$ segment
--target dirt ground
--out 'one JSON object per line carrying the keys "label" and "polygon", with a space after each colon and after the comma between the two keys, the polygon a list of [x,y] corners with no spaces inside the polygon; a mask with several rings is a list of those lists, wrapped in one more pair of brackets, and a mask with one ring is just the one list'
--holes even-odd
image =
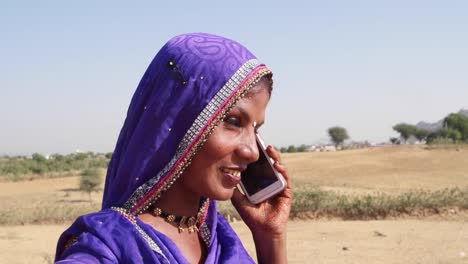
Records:
{"label": "dirt ground", "polygon": [[365,193],[374,192],[397,193],[418,189],[431,190],[436,190],[445,188],[462,187],[468,186],[468,146],[455,148],[429,149],[422,145],[420,146],[409,146],[370,148],[331,152],[318,152],[283,154],[283,160],[296,183],[296,187],[302,184],[315,185],[326,190],[334,190],[349,193]]}
{"label": "dirt ground", "polygon": [[[450,215],[427,217],[420,219],[400,219],[380,221],[343,221],[339,220],[297,221],[290,222],[288,232],[288,252],[290,263],[456,263],[468,263],[468,211]],[[314,185],[326,190],[360,194],[376,192],[397,193],[414,189],[433,190],[457,187],[468,187],[468,148],[427,150],[423,147],[388,147],[353,150],[325,153],[304,153],[283,155],[283,161],[287,166],[295,182],[295,186]],[[79,177],[68,177],[19,182],[0,182],[0,219],[13,219],[4,223],[15,223],[0,226],[0,263],[52,263],[57,237],[68,225],[20,225],[24,218],[44,219],[51,213],[57,214],[57,210],[61,210],[65,215],[73,209],[86,208],[99,208],[102,191],[89,196],[77,191]],[[234,222],[233,225],[252,256],[256,253],[248,230],[242,222]]]}
{"label": "dirt ground", "polygon": [[[380,221],[292,221],[288,227],[288,255],[290,263],[421,263],[427,264],[454,263],[468,263],[468,217],[464,219],[452,220],[414,220]],[[27,226],[0,226],[0,263],[52,263],[57,238],[67,225],[29,225]],[[254,245],[247,227],[241,222],[236,222],[231,224],[237,232],[251,255],[255,256]]]}

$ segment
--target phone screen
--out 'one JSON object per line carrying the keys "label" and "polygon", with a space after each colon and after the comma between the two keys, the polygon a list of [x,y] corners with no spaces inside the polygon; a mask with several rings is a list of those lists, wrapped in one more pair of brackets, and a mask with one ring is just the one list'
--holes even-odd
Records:
{"label": "phone screen", "polygon": [[245,189],[249,195],[252,195],[274,183],[279,180],[268,161],[267,158],[261,148],[260,144],[257,141],[257,146],[259,150],[259,158],[256,162],[252,163],[247,166],[246,170],[241,173],[241,180],[243,184]]}

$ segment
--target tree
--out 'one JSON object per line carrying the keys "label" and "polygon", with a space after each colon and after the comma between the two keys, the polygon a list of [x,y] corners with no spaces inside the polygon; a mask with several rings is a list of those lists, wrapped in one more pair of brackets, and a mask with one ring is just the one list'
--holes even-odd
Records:
{"label": "tree", "polygon": [[293,145],[291,145],[287,148],[286,152],[291,153],[297,152],[297,150],[295,146]]}
{"label": "tree", "polygon": [[462,139],[462,135],[458,130],[451,128],[443,128],[438,131],[439,137],[443,138],[447,138],[452,139],[454,143]]}
{"label": "tree", "polygon": [[450,128],[444,127],[437,131],[429,134],[427,137],[427,143],[429,144],[440,143],[444,144],[451,143],[455,143],[459,142],[462,138],[462,137],[461,133],[457,130]]}
{"label": "tree", "polygon": [[414,136],[420,141],[421,141],[425,140],[430,133],[430,132],[424,129],[422,129],[416,128],[415,133],[414,131]]}
{"label": "tree", "polygon": [[417,129],[416,126],[404,123],[400,123],[394,126],[393,125],[393,129],[400,134],[400,136],[404,139],[405,143],[411,135],[414,135]]}
{"label": "tree", "polygon": [[81,174],[80,183],[79,188],[80,190],[88,193],[90,204],[91,202],[91,192],[96,191],[98,190],[98,186],[100,185],[102,181],[97,169],[85,169]]}
{"label": "tree", "polygon": [[453,113],[449,115],[444,119],[444,127],[450,129],[454,130],[459,132],[460,136],[459,140],[464,140],[464,141],[468,140],[468,117],[461,114],[455,114]]}
{"label": "tree", "polygon": [[52,155],[51,156],[51,157],[53,160],[60,161],[60,162],[64,160],[64,156],[60,154],[54,154]]}
{"label": "tree", "polygon": [[298,153],[299,152],[306,152],[307,148],[308,147],[304,144],[302,144],[296,149]]}
{"label": "tree", "polygon": [[32,159],[35,161],[39,163],[43,163],[47,162],[47,159],[42,155],[38,153],[34,153],[33,155],[32,153]]}
{"label": "tree", "polygon": [[345,128],[337,126],[336,126],[328,129],[328,133],[332,141],[335,145],[335,147],[338,147],[338,145],[342,144],[345,140],[349,138],[348,134]]}
{"label": "tree", "polygon": [[86,160],[84,159],[88,158],[88,153],[78,152],[79,153],[75,153],[73,156],[74,160],[78,161],[82,160]]}

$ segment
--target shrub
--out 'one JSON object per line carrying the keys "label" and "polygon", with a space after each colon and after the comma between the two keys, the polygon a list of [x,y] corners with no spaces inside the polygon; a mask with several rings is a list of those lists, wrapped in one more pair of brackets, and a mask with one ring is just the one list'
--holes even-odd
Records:
{"label": "shrub", "polygon": [[468,209],[468,188],[462,189],[458,188],[446,189],[432,192],[416,190],[403,193],[395,196],[381,193],[379,194],[355,196],[340,194],[330,191],[323,191],[317,188],[305,188],[295,191],[291,214],[292,218],[301,218],[320,217],[324,216],[333,217],[339,217],[343,219],[383,219],[391,216],[427,214],[436,214],[450,208]]}
{"label": "shrub", "polygon": [[102,181],[97,169],[87,169],[82,172],[80,179],[79,189],[84,192],[87,192],[89,197],[90,203],[91,201],[91,195],[90,197],[91,192],[96,191],[98,190],[98,186],[100,185]]}
{"label": "shrub", "polygon": [[20,156],[10,157],[6,157],[0,160],[0,180],[16,181],[23,180],[29,180],[46,177],[52,177],[76,175],[86,169],[107,168],[109,161],[110,160],[103,155],[96,155],[92,153],[84,153],[63,155],[57,154],[52,154],[48,160],[43,155],[35,153],[29,158]]}

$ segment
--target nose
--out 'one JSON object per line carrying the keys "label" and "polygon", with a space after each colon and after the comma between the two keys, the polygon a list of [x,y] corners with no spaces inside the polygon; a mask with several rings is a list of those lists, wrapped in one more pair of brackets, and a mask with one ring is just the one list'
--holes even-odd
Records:
{"label": "nose", "polygon": [[259,151],[256,140],[255,133],[248,133],[239,145],[237,149],[237,153],[239,157],[240,157],[242,161],[248,164],[252,163],[258,160],[259,158]]}

